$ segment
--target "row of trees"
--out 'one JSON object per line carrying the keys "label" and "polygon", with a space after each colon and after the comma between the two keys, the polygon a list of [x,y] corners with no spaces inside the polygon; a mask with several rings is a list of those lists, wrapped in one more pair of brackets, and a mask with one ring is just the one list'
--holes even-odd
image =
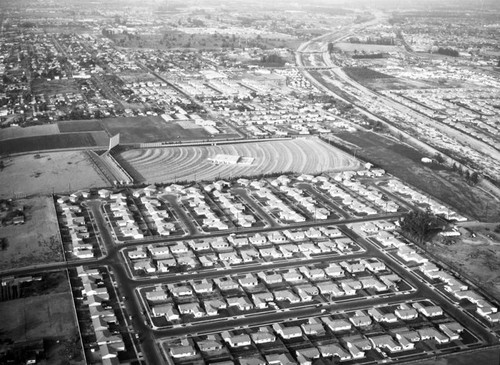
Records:
{"label": "row of trees", "polygon": [[[462,168],[463,167],[456,164],[458,163],[454,163],[451,168],[452,168],[452,171],[456,172],[465,179],[468,184],[475,185],[479,182],[480,176],[479,178],[479,173],[475,171],[470,172],[469,170]],[[434,157],[434,158],[438,163],[442,164],[446,163],[444,158],[441,154],[437,153]]]}
{"label": "row of trees", "polygon": [[436,53],[440,54],[454,57],[458,57],[459,56],[459,52],[457,50],[450,48],[439,47]]}
{"label": "row of trees", "polygon": [[452,170],[456,172],[465,179],[468,184],[475,185],[479,182],[479,176],[478,172],[474,171],[472,173],[468,170],[464,169],[460,166],[458,166],[455,162],[452,167]]}

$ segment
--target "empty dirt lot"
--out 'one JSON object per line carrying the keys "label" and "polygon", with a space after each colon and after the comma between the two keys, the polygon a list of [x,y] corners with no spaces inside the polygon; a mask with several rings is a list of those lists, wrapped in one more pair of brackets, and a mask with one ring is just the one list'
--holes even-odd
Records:
{"label": "empty dirt lot", "polygon": [[78,151],[72,151],[70,152],[63,152],[41,153],[37,155],[30,154],[13,157],[7,157],[2,159],[5,167],[0,174],[0,198],[8,198],[18,196],[29,196],[35,194],[46,194],[71,191],[85,188],[106,186],[107,182],[98,174],[84,152]]}
{"label": "empty dirt lot", "polygon": [[0,270],[6,270],[10,268],[27,266],[37,264],[59,261],[63,261],[62,248],[58,233],[58,225],[52,198],[43,196],[29,199],[19,199],[14,202],[16,209],[23,209],[25,216],[25,223],[21,225],[0,226],[0,237],[6,238],[8,243],[6,248],[0,251]]}

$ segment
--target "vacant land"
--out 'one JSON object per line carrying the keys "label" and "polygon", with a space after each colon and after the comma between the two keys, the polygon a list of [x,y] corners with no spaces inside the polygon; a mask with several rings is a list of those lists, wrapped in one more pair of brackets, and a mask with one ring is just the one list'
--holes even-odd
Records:
{"label": "vacant land", "polygon": [[63,260],[62,248],[61,243],[58,237],[58,225],[52,198],[48,197],[35,197],[30,199],[20,199],[15,202],[17,208],[22,209],[25,215],[25,223],[21,225],[0,226],[0,237],[7,239],[7,246],[5,250],[0,250],[0,269],[4,270],[37,264],[60,261]]}
{"label": "vacant land", "polygon": [[12,127],[4,128],[0,129],[0,140],[4,140],[18,138],[37,136],[58,134],[59,132],[58,126],[55,124],[47,124],[49,125],[34,126],[22,128],[23,127]]}
{"label": "vacant land", "polygon": [[233,38],[233,33],[222,34],[219,28],[215,34],[205,33],[206,27],[201,27],[199,32],[194,28],[185,28],[178,30],[168,30],[160,34],[143,34],[132,37],[120,34],[116,35],[111,35],[110,38],[114,40],[116,45],[131,48],[150,48],[161,49],[163,48],[170,49],[174,48],[179,49],[183,48],[198,49],[224,49],[237,47],[243,44],[247,47],[256,47],[265,49],[282,48],[290,48],[295,49],[299,45],[301,41],[285,34],[277,33],[265,33],[253,38],[236,36]]}
{"label": "vacant land", "polygon": [[[244,143],[228,145],[189,147],[176,147],[145,149],[134,149],[123,152],[120,157],[125,160],[148,182],[169,182],[187,180],[206,180],[239,176],[250,176],[268,173],[284,172],[311,173],[358,168],[358,162],[347,154],[322,142],[316,138],[304,138],[299,139],[279,141]],[[255,158],[251,165],[234,164],[230,165],[216,165],[207,160],[218,154],[228,154]]]}
{"label": "vacant land", "polygon": [[436,83],[429,82],[425,82],[418,80],[413,80],[401,78],[391,77],[389,78],[381,78],[373,79],[355,80],[365,86],[374,90],[394,90],[417,89],[423,89],[436,88],[443,87]]}
{"label": "vacant land", "polygon": [[185,129],[176,123],[172,122],[167,123],[160,117],[131,117],[109,118],[101,121],[104,127],[110,135],[114,135],[120,132],[120,141],[124,143],[131,143],[154,142],[178,140],[189,140],[208,139],[211,135],[202,128],[190,129]]}
{"label": "vacant land", "polygon": [[344,42],[334,43],[334,47],[342,51],[347,52],[366,52],[370,53],[383,52],[395,52],[401,49],[396,46],[384,45],[368,44],[354,43]]}
{"label": "vacant land", "polygon": [[436,358],[428,361],[423,360],[418,362],[419,365],[468,365],[472,364],[491,365],[495,365],[500,363],[500,354],[497,348],[487,349],[480,351],[469,353],[459,353],[455,355],[451,355],[441,358]]}
{"label": "vacant land", "polygon": [[2,337],[21,342],[25,341],[42,339],[48,337],[69,337],[74,334],[76,328],[73,315],[73,303],[70,293],[61,293],[55,294],[36,296],[3,302],[0,302],[0,317],[8,320],[0,321],[0,330]]}
{"label": "vacant land", "polygon": [[392,76],[376,71],[366,67],[347,67],[342,69],[348,76],[358,82],[366,80],[381,79],[388,78],[392,78]]}
{"label": "vacant land", "polygon": [[74,79],[60,80],[55,80],[37,79],[32,82],[32,93],[36,95],[37,94],[43,94],[50,95],[70,93],[80,93],[79,87],[77,83]]}
{"label": "vacant land", "polygon": [[500,231],[498,223],[488,224],[476,223],[472,222],[462,224],[464,228],[460,228],[461,236],[451,239],[444,240],[439,237],[434,240],[434,244],[429,246],[429,251],[436,255],[442,261],[446,262],[459,273],[464,273],[476,282],[475,283],[500,300]]}
{"label": "vacant land", "polygon": [[399,78],[365,67],[346,67],[342,69],[350,78],[363,85],[374,90],[390,90],[413,89],[424,89],[441,87],[436,83],[425,82],[418,80],[414,80]]}
{"label": "vacant land", "polygon": [[500,210],[490,208],[490,213],[486,216],[486,209],[496,203],[490,198],[492,197],[478,187],[471,186],[456,173],[443,169],[433,169],[421,163],[420,158],[428,156],[405,144],[365,130],[360,130],[355,133],[341,133],[337,136],[358,147],[357,156],[383,168],[390,173],[398,177],[419,189],[433,196],[456,209],[463,214],[481,220],[500,221]]}
{"label": "vacant land", "polygon": [[0,142],[0,154],[10,154],[34,151],[49,150],[69,148],[75,148],[97,146],[97,144],[91,133],[68,133],[62,134],[26,137],[1,141]]}
{"label": "vacant land", "polygon": [[80,151],[71,151],[69,152],[57,152],[43,153],[35,155],[32,154],[5,158],[1,159],[6,167],[0,172],[0,197],[7,198],[18,196],[28,196],[34,194],[46,194],[54,192],[64,192],[93,187],[101,187],[108,184],[96,171],[84,152]]}

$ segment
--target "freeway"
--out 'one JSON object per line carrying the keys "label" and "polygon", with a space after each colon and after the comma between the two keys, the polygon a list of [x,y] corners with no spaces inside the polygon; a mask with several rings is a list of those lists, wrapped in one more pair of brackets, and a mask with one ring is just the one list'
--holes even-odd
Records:
{"label": "freeway", "polygon": [[[500,160],[500,152],[494,147],[457,129],[437,121],[433,118],[427,116],[416,109],[402,104],[384,95],[369,89],[351,78],[338,66],[334,64],[327,49],[325,39],[334,42],[338,42],[352,34],[357,29],[365,28],[380,21],[382,17],[379,13],[376,18],[368,23],[363,23],[363,26],[352,26],[345,29],[317,37],[300,45],[295,54],[296,65],[306,79],[325,93],[353,106],[361,113],[376,121],[381,122],[392,130],[403,135],[410,141],[435,153],[441,153],[426,142],[409,135],[398,126],[375,114],[365,106],[368,101],[381,104],[403,115],[412,117],[421,124],[421,128],[427,126],[434,128],[445,135],[450,136],[466,146],[470,146],[481,153]],[[341,93],[334,91],[325,86],[320,77],[316,78],[309,71],[317,69],[328,70],[336,77],[337,81],[354,89],[358,93],[350,93],[348,88],[344,88]],[[314,51],[314,53],[322,56],[322,64],[309,66],[304,63],[304,56],[309,54],[306,49],[315,43],[321,43],[320,51]],[[460,166],[460,162],[446,155],[447,160]]]}

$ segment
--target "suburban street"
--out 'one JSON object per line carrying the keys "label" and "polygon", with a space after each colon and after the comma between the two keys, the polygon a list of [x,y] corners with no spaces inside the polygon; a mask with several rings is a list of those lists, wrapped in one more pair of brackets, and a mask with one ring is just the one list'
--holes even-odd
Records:
{"label": "suburban street", "polygon": [[[116,244],[100,200],[88,202],[107,255],[99,259],[65,262],[10,271],[1,275],[26,275],[39,272],[82,266],[92,267],[107,266],[111,271],[126,312],[133,326],[133,330],[140,334],[142,352],[150,363],[160,364],[165,361],[158,350],[156,340],[161,337],[172,337],[270,323],[287,319],[321,315],[323,309],[335,313],[380,305],[407,301],[424,298],[441,303],[444,309],[477,334],[487,343],[494,343],[498,340],[479,323],[435,290],[422,281],[412,270],[405,267],[390,254],[375,247],[347,226],[355,223],[367,222],[380,219],[395,219],[401,214],[384,214],[359,218],[348,218],[341,220],[317,222],[309,222],[282,227],[277,226],[252,229],[245,229],[243,233],[265,233],[286,229],[337,225],[344,234],[354,240],[364,250],[346,255],[335,255],[323,254],[300,260],[286,259],[265,263],[239,265],[222,270],[204,270],[159,276],[150,278],[142,278],[132,277],[120,251],[126,248],[152,243],[173,243],[180,239],[185,240],[207,237],[225,237],[232,232],[219,232],[208,235],[199,233],[192,225],[190,230],[193,234],[182,237],[161,238]],[[377,258],[384,262],[390,269],[417,290],[403,294],[394,294],[388,298],[384,296],[326,303],[319,307],[312,304],[284,311],[273,311],[261,314],[244,315],[236,319],[217,319],[195,323],[176,328],[154,330],[148,325],[143,313],[144,309],[137,295],[137,289],[141,287],[236,275],[285,268],[290,268],[327,262],[331,263],[360,258]],[[183,211],[174,205],[176,211]],[[188,219],[186,215],[181,218]]]}
{"label": "suburban street", "polygon": [[[218,331],[226,329],[264,324],[292,318],[299,318],[320,315],[322,309],[332,312],[352,311],[358,308],[368,308],[378,305],[401,302],[423,298],[430,299],[441,304],[444,309],[474,332],[481,335],[482,340],[488,343],[495,343],[498,339],[466,313],[460,310],[448,299],[421,281],[412,271],[405,268],[390,255],[377,249],[370,243],[351,230],[346,227],[346,222],[338,223],[343,232],[364,248],[367,252],[357,253],[346,256],[327,257],[322,255],[305,260],[289,260],[267,264],[247,265],[226,269],[222,271],[212,270],[204,270],[194,273],[189,272],[178,275],[168,275],[155,278],[131,278],[119,252],[122,247],[117,247],[114,243],[107,224],[101,214],[100,204],[93,202],[90,206],[96,218],[98,226],[108,251],[108,256],[98,261],[97,265],[108,265],[114,273],[120,293],[126,297],[125,304],[127,312],[131,315],[134,327],[143,337],[142,347],[143,353],[155,363],[159,363],[161,356],[158,352],[155,340],[160,337],[172,337],[191,334]],[[205,279],[223,276],[259,272],[263,270],[293,267],[323,262],[339,262],[347,258],[352,259],[364,257],[373,257],[381,259],[391,270],[417,289],[407,294],[396,295],[389,299],[383,297],[377,298],[364,298],[345,302],[324,304],[321,308],[311,305],[285,311],[273,312],[266,314],[243,316],[237,319],[229,319],[213,320],[199,324],[193,323],[182,327],[163,330],[154,330],[145,323],[145,318],[142,313],[143,309],[136,295],[136,289],[145,286]],[[274,231],[281,228],[267,228],[255,230],[260,233]],[[361,222],[373,220],[373,218],[349,221]],[[321,225],[316,222],[307,226],[317,226]],[[220,233],[215,236],[227,235],[227,233]],[[193,237],[182,237],[187,240]]]}

